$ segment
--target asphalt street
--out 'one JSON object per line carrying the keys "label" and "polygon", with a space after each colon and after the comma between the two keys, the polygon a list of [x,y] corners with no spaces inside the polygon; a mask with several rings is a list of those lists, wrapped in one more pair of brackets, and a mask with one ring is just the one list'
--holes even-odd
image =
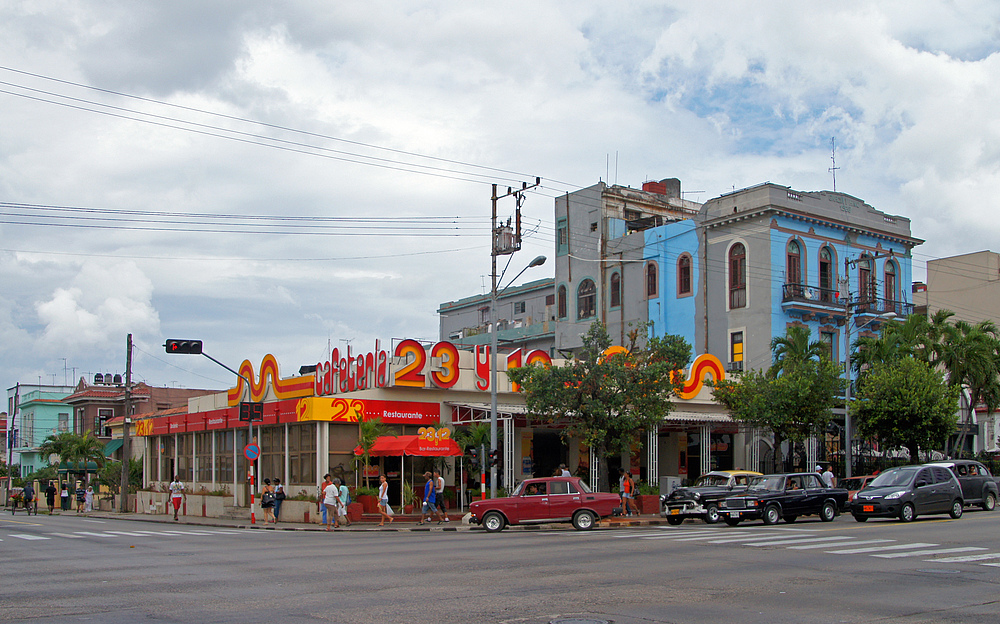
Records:
{"label": "asphalt street", "polygon": [[859,525],[848,515],[826,524],[809,518],[768,528],[758,523],[730,527],[690,521],[680,526],[629,527],[578,532],[568,528],[486,534],[481,531],[270,531],[73,516],[0,516],[0,550],[4,560],[0,619],[6,621],[49,622],[495,622],[612,621],[618,624],[693,622],[810,622],[997,623],[1000,612],[1000,512],[968,511],[960,520],[924,517],[911,524],[874,520]]}

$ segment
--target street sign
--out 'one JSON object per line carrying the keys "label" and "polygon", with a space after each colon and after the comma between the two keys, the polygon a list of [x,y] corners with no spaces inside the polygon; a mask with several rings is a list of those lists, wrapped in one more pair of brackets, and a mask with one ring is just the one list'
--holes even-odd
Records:
{"label": "street sign", "polygon": [[260,446],[254,443],[249,443],[244,449],[244,454],[248,460],[253,461],[257,459],[260,455]]}

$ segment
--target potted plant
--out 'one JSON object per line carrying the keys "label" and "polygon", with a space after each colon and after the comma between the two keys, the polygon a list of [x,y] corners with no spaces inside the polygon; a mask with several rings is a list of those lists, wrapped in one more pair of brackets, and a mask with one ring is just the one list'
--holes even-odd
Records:
{"label": "potted plant", "polygon": [[363,513],[370,514],[377,513],[378,507],[378,490],[370,487],[359,487],[354,490],[353,498],[362,505]]}
{"label": "potted plant", "polygon": [[404,514],[408,515],[412,514],[418,499],[415,491],[411,485],[407,483],[403,483],[403,492],[404,506],[403,510]]}
{"label": "potted plant", "polygon": [[660,500],[657,487],[646,482],[639,482],[637,485],[637,494],[635,499],[640,513],[647,514],[658,514],[660,511]]}

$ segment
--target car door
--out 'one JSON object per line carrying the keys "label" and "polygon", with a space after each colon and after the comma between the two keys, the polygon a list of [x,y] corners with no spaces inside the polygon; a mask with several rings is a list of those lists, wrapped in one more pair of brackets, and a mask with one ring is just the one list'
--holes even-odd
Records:
{"label": "car door", "polygon": [[936,507],[940,504],[936,494],[933,472],[930,468],[925,468],[920,470],[914,480],[913,501],[915,508],[917,514],[921,514],[932,513],[936,511]]}
{"label": "car door", "polygon": [[551,516],[547,491],[546,482],[526,482],[517,503],[517,514],[520,522],[530,522],[544,520],[548,520]]}
{"label": "car door", "polygon": [[561,519],[567,519],[571,518],[580,505],[580,494],[570,481],[551,481],[549,485],[548,503],[551,517]]}
{"label": "car door", "polygon": [[981,501],[985,495],[986,476],[988,473],[984,467],[974,462],[969,462],[966,479],[967,483],[959,479],[962,489],[963,498],[966,503],[970,501],[977,502]]}
{"label": "car door", "polygon": [[957,497],[962,496],[962,487],[957,483],[956,478],[952,472],[946,468],[942,467],[934,467],[933,470],[935,478],[935,495],[937,503],[936,510],[940,512],[950,511],[952,501]]}
{"label": "car door", "polygon": [[809,513],[807,504],[808,494],[807,490],[803,486],[803,475],[793,475],[786,478],[785,491],[781,501],[783,514],[790,516],[792,515],[797,516]]}
{"label": "car door", "polygon": [[808,514],[812,514],[819,513],[826,495],[827,490],[826,486],[818,476],[810,474],[802,477],[804,489],[806,493],[806,497],[803,503],[805,510],[801,513]]}

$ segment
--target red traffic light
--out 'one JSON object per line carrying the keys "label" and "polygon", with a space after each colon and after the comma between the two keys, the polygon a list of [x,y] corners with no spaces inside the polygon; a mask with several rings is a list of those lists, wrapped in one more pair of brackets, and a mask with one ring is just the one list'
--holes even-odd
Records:
{"label": "red traffic light", "polygon": [[165,352],[172,354],[202,354],[202,340],[190,340],[168,339],[165,343]]}

